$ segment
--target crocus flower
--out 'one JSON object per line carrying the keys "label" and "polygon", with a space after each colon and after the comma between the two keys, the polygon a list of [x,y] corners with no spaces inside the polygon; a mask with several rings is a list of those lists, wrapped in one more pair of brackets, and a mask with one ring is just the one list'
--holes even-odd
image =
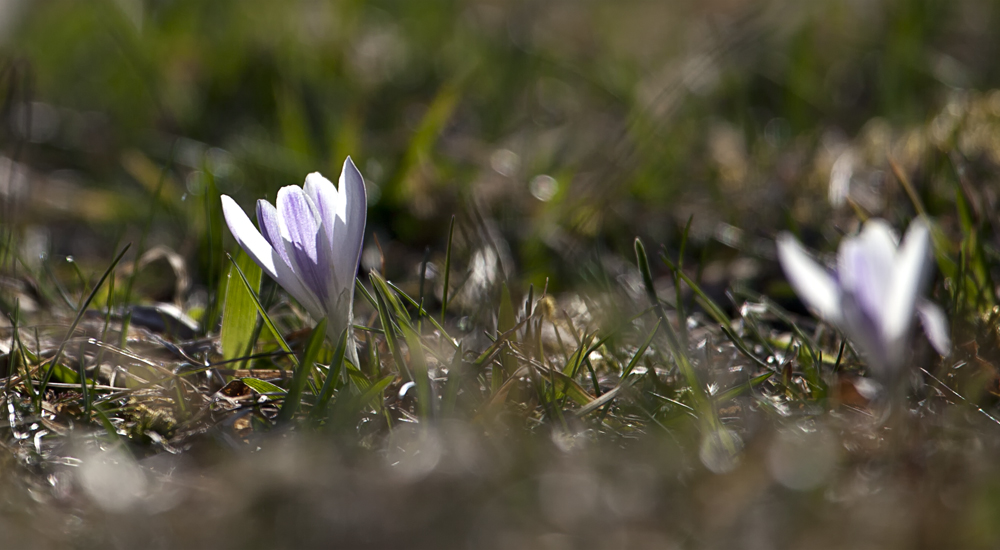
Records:
{"label": "crocus flower", "polygon": [[[339,189],[318,172],[307,175],[303,188],[292,185],[281,188],[277,194],[276,207],[265,200],[258,200],[256,213],[260,232],[233,199],[226,195],[221,196],[225,220],[236,241],[260,267],[292,296],[316,319],[327,318],[327,334],[335,342],[351,324],[354,289],[366,220],[366,192],[363,178],[349,156],[345,161],[339,180]],[[356,351],[352,331],[348,330],[348,358],[357,363]]]}
{"label": "crocus flower", "polygon": [[786,232],[778,236],[777,247],[779,260],[791,284],[801,299],[821,317],[840,328],[866,358],[878,374],[885,378],[894,378],[906,358],[913,317],[918,316],[933,347],[944,356],[949,353],[950,343],[945,315],[941,308],[921,297],[931,273],[930,230],[922,219],[912,222],[901,245],[887,222],[878,218],[867,221],[859,235],[846,238],[840,244],[836,270],[832,272],[815,262],[796,239]]}

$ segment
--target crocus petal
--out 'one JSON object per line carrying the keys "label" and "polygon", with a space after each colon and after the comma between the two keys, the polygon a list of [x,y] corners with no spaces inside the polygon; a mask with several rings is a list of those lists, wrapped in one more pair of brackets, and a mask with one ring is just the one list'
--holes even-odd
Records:
{"label": "crocus petal", "polygon": [[276,208],[268,201],[262,199],[257,201],[257,217],[261,232],[264,237],[272,246],[287,266],[291,267],[292,263],[289,257],[286,242],[282,239],[278,214]]}
{"label": "crocus petal", "polygon": [[885,221],[874,219],[867,222],[858,236],[846,239],[842,242],[838,252],[838,267],[837,272],[840,284],[844,292],[852,294],[865,314],[871,317],[881,331],[884,325],[885,305],[890,286],[896,252],[895,235]]}
{"label": "crocus petal", "polygon": [[330,267],[329,253],[315,206],[301,188],[296,186],[287,186],[279,190],[277,201],[278,218],[281,235],[291,243],[288,253],[296,271],[309,289],[324,303],[328,297],[327,280],[327,271]]}
{"label": "crocus petal", "polygon": [[366,222],[367,202],[364,179],[349,156],[344,163],[339,182],[340,193],[339,198],[338,218],[343,220],[344,228],[335,230],[337,237],[333,243],[335,257],[346,262],[346,266],[350,272],[348,278],[353,279],[356,274],[359,262]]}
{"label": "crocus petal", "polygon": [[900,364],[901,352],[897,342],[890,343],[884,339],[876,320],[865,311],[855,295],[848,293],[844,293],[842,303],[843,318],[839,325],[841,329],[855,347],[874,369],[873,374],[884,377],[896,372]]}
{"label": "crocus petal", "polygon": [[342,273],[350,270],[345,264],[345,260],[336,255],[334,244],[344,231],[334,232],[337,225],[336,216],[338,205],[338,192],[333,183],[318,172],[307,175],[303,189],[316,206],[323,232],[327,240],[326,248],[331,251],[333,264],[327,276],[328,296],[335,296],[346,282],[353,279],[354,273]]}
{"label": "crocus petal", "polygon": [[228,195],[221,195],[224,217],[231,233],[237,242],[260,267],[266,273],[276,280],[278,277],[274,259],[274,249],[255,227],[241,207]]}
{"label": "crocus petal", "polygon": [[334,222],[336,216],[338,205],[338,191],[335,185],[328,179],[318,172],[314,172],[307,175],[303,188],[304,191],[310,198],[316,206],[319,217],[325,226],[328,233],[332,238],[333,234]]}
{"label": "crocus petal", "polygon": [[788,233],[781,233],[777,239],[778,258],[789,280],[799,297],[822,317],[831,323],[839,323],[842,317],[841,306],[841,292],[836,280],[826,269],[815,262],[796,239]]}
{"label": "crocus petal", "polygon": [[927,337],[931,344],[940,355],[945,356],[949,355],[951,347],[951,343],[949,333],[947,319],[942,309],[935,304],[925,299],[919,299],[916,304],[916,309]]}
{"label": "crocus petal", "polygon": [[930,234],[928,226],[920,219],[911,223],[904,240],[898,251],[890,277],[892,282],[886,297],[883,321],[883,328],[886,339],[896,339],[905,338],[908,334],[919,296],[928,278],[928,267],[930,267]]}
{"label": "crocus petal", "polygon": [[282,286],[312,314],[319,314],[323,311],[316,296],[307,289],[299,277],[264,237],[254,226],[243,210],[228,195],[222,195],[223,212],[228,226],[232,234],[238,243],[261,269]]}

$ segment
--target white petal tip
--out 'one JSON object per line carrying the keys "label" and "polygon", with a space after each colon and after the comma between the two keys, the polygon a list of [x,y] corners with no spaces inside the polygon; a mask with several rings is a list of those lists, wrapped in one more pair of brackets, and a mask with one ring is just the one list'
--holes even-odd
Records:
{"label": "white petal tip", "polygon": [[948,356],[951,351],[951,343],[948,324],[946,316],[942,309],[935,304],[926,300],[920,300],[917,305],[917,312],[929,341],[936,351],[943,356]]}
{"label": "white petal tip", "polygon": [[316,180],[320,181],[329,182],[328,178],[322,175],[320,172],[316,171],[308,174],[305,179],[307,183],[311,180]]}
{"label": "white petal tip", "polygon": [[796,238],[788,233],[780,233],[776,240],[779,261],[791,285],[804,303],[815,310],[819,315],[828,321],[838,323],[842,315],[840,289],[832,275],[822,266],[812,259]]}

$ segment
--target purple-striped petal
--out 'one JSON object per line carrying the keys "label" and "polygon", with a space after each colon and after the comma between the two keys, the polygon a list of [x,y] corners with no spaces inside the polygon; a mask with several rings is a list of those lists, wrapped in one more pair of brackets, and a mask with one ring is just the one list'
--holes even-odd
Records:
{"label": "purple-striped petal", "polygon": [[342,287],[348,279],[339,272],[343,270],[340,260],[333,251],[338,234],[335,233],[338,192],[333,183],[318,172],[307,175],[303,189],[315,205],[322,227],[327,240],[326,247],[330,251],[333,264],[328,274],[327,283],[329,296],[335,294],[338,288]]}
{"label": "purple-striped petal", "polygon": [[222,195],[223,212],[228,226],[236,241],[259,266],[266,273],[294,297],[313,315],[322,315],[323,310],[316,296],[307,288],[291,266],[284,261],[279,253],[255,227],[242,209],[228,196]]}
{"label": "purple-striped petal", "polygon": [[325,245],[325,236],[321,229],[316,208],[302,189],[296,186],[287,186],[278,191],[277,208],[281,235],[291,243],[289,258],[294,264],[295,270],[309,289],[325,304],[328,296],[327,278],[330,267],[329,252]]}
{"label": "purple-striped petal", "polygon": [[276,208],[268,201],[262,199],[257,202],[256,214],[261,233],[276,251],[287,266],[292,267],[287,250],[286,245],[281,236],[279,220],[278,214]]}
{"label": "purple-striped petal", "polygon": [[222,194],[221,198],[224,217],[231,233],[237,242],[260,267],[266,273],[272,278],[277,279],[277,271],[274,264],[273,257],[274,249],[264,236],[257,230],[241,207],[230,197]]}
{"label": "purple-striped petal", "polygon": [[313,202],[317,208],[320,220],[326,226],[326,230],[331,237],[333,236],[334,220],[336,215],[338,199],[338,191],[335,185],[328,179],[318,172],[314,172],[307,175],[303,189]]}
{"label": "purple-striped petal", "polygon": [[896,246],[892,231],[886,222],[876,219],[867,222],[862,231],[857,237],[845,239],[841,244],[838,255],[838,277],[844,292],[852,294],[865,313],[875,321],[881,333],[884,327],[884,318],[886,301],[892,277]]}
{"label": "purple-striped petal", "polygon": [[896,371],[898,366],[901,352],[896,342],[887,342],[881,331],[880,320],[871,316],[864,308],[855,295],[844,293],[842,302],[843,320],[839,325],[841,329],[854,346],[875,370],[875,374],[884,375]]}

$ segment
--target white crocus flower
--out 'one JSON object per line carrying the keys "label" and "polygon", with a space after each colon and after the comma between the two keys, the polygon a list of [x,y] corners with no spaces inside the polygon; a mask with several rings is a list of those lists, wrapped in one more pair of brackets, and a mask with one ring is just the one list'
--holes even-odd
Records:
{"label": "white crocus flower", "polygon": [[[352,308],[356,276],[366,222],[367,202],[363,177],[349,157],[345,161],[339,181],[339,189],[319,173],[312,173],[307,176],[303,187],[287,186],[279,190],[275,206],[265,200],[258,200],[257,207],[258,231],[239,205],[226,194],[221,197],[226,222],[236,241],[261,268],[290,294],[316,319],[327,318],[327,335],[336,342],[344,330],[350,328],[353,318]],[[357,365],[357,357],[352,330],[348,330],[348,358]]]}
{"label": "white crocus flower", "polygon": [[926,223],[920,219],[913,221],[901,245],[888,223],[879,218],[867,221],[858,236],[845,238],[840,244],[836,270],[832,272],[815,262],[797,240],[786,232],[777,237],[777,247],[779,260],[791,284],[803,302],[824,319],[839,327],[871,364],[876,374],[885,379],[895,379],[906,358],[913,317],[919,316],[930,342],[941,355],[948,355],[950,346],[946,317],[941,308],[921,297],[931,273],[930,232]]}

